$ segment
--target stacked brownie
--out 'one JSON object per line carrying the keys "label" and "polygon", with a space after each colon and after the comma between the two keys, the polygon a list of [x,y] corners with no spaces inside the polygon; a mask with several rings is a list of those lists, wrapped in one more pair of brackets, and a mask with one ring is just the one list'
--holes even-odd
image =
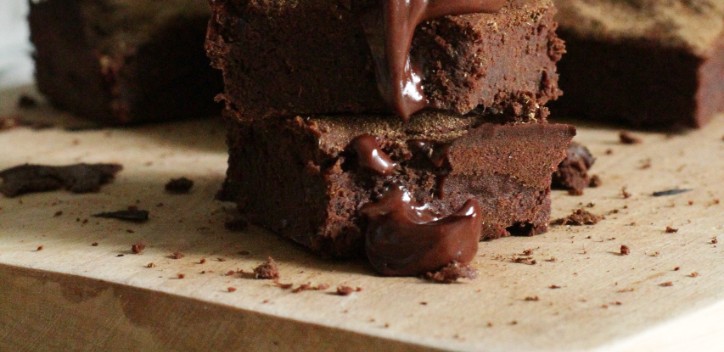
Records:
{"label": "stacked brownie", "polygon": [[107,124],[165,120],[218,113],[213,98],[222,85],[218,73],[209,67],[203,46],[210,10],[206,2],[195,0],[148,1],[122,0],[47,0],[43,1],[31,1],[29,18],[32,41],[35,45],[36,79],[38,88],[53,105],[81,116]]}
{"label": "stacked brownie", "polygon": [[562,88],[567,94],[554,105],[556,113],[589,119],[623,123],[641,127],[702,127],[718,113],[724,112],[724,1],[720,0],[594,0],[554,0],[560,9],[558,19],[561,24],[561,36],[566,40],[568,53],[560,66]]}
{"label": "stacked brownie", "polygon": [[552,0],[466,1],[355,1],[311,0],[302,2],[229,0],[211,0],[213,14],[207,38],[207,51],[214,67],[222,71],[226,90],[220,95],[229,125],[229,169],[221,197],[237,203],[240,211],[253,223],[269,229],[328,257],[351,257],[365,253],[375,269],[384,275],[413,275],[436,270],[453,262],[467,263],[474,257],[478,240],[513,235],[530,235],[545,232],[549,216],[551,175],[564,156],[575,129],[568,125],[548,124],[546,104],[560,95],[556,65],[565,49],[556,35]]}

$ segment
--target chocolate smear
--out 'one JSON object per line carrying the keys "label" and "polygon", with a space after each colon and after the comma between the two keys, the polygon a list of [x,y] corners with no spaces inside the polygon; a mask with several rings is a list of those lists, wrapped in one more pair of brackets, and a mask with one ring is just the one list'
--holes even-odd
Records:
{"label": "chocolate smear", "polygon": [[456,212],[446,217],[442,218],[433,213],[428,206],[415,204],[409,193],[398,188],[392,188],[377,202],[364,205],[361,210],[361,215],[368,220],[366,235],[366,253],[369,261],[376,271],[385,276],[413,276],[439,270],[452,262],[457,262],[463,265],[469,264],[477,252],[482,226],[482,218],[479,204],[474,200],[469,200]]}
{"label": "chocolate smear", "polygon": [[352,149],[355,153],[358,159],[358,163],[360,167],[371,170],[381,175],[386,176],[392,174],[397,164],[393,162],[391,158],[380,148],[377,138],[368,134],[364,134],[355,138],[350,145]]}
{"label": "chocolate smear", "polygon": [[52,191],[62,189],[75,193],[86,193],[99,191],[101,186],[109,183],[122,168],[119,164],[83,164],[67,165],[69,166],[52,166],[25,164],[0,171],[0,179],[4,180],[0,187],[0,193],[8,197],[13,197],[28,193]]}

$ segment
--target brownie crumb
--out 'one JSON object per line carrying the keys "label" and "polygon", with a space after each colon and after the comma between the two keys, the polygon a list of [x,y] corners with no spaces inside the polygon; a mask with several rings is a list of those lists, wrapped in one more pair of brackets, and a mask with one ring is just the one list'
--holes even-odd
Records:
{"label": "brownie crumb", "polygon": [[629,247],[625,245],[621,245],[620,248],[620,252],[619,252],[621,256],[628,255],[630,254],[630,249]]}
{"label": "brownie crumb", "polygon": [[552,289],[560,289],[561,287],[561,286],[553,284],[554,285],[551,285],[547,288]]}
{"label": "brownie crumb", "polygon": [[589,187],[594,188],[600,187],[602,185],[602,181],[600,177],[597,175],[592,175],[589,182]]}
{"label": "brownie crumb", "polygon": [[171,259],[177,260],[183,258],[185,255],[183,253],[176,251],[178,252],[174,252],[168,256]]}
{"label": "brownie crumb", "polygon": [[135,207],[130,207],[125,210],[114,211],[110,212],[105,212],[94,214],[91,216],[101,218],[114,219],[124,221],[139,223],[143,223],[149,220],[149,212],[146,210],[141,210]]}
{"label": "brownie crumb", "polygon": [[38,103],[36,99],[28,95],[24,94],[21,94],[18,99],[16,106],[20,109],[30,109],[34,108],[38,106]]}
{"label": "brownie crumb", "polygon": [[143,242],[138,242],[133,244],[132,243],[131,249],[132,253],[137,254],[141,254],[146,247],[146,244]]}
{"label": "brownie crumb", "polygon": [[718,244],[718,239],[715,235],[714,237],[712,237],[709,243],[712,244]]}
{"label": "brownie crumb", "polygon": [[626,199],[630,198],[632,194],[629,191],[628,193],[627,187],[622,187],[621,190],[621,194],[622,198]]}
{"label": "brownie crumb", "polygon": [[274,283],[277,287],[278,287],[283,290],[285,290],[289,289],[293,287],[293,284],[291,283],[281,283],[277,280],[275,278]]}
{"label": "brownie crumb", "polygon": [[692,278],[695,278],[699,276],[699,273],[697,272],[691,272],[688,276]]}
{"label": "brownie crumb", "polygon": [[172,179],[165,185],[165,189],[168,193],[177,194],[185,194],[189,193],[194,184],[193,181],[185,177],[180,178]]}
{"label": "brownie crumb", "polygon": [[585,188],[589,186],[590,182],[590,178],[588,172],[596,160],[586,146],[572,141],[567,150],[566,157],[558,166],[552,177],[552,189],[558,189],[567,190],[570,195],[582,195]]}
{"label": "brownie crumb", "polygon": [[231,293],[231,292],[235,292],[237,289],[234,287],[227,287],[227,291]]}
{"label": "brownie crumb", "polygon": [[344,296],[348,296],[355,292],[355,289],[349,286],[338,286],[336,292],[337,295]]}
{"label": "brownie crumb", "polygon": [[538,301],[540,300],[538,296],[537,295],[535,296],[529,296],[525,297],[524,301]]}
{"label": "brownie crumb", "polygon": [[183,279],[185,278],[185,274],[181,273],[179,273],[178,275],[177,273],[177,278],[179,279]]}
{"label": "brownie crumb", "polygon": [[667,226],[665,229],[665,233],[676,233],[678,232],[678,228],[674,228],[670,226]]}
{"label": "brownie crumb", "polygon": [[45,248],[44,247],[43,245],[39,245],[36,249],[36,251],[41,251]]}
{"label": "brownie crumb", "polygon": [[683,189],[675,188],[677,189],[672,189],[653,192],[652,195],[654,197],[670,196],[679,194],[689,192],[692,190],[690,189]]}
{"label": "brownie crumb", "polygon": [[642,143],[642,139],[638,137],[627,131],[621,131],[619,134],[619,139],[622,144],[638,144]]}
{"label": "brownie crumb", "polygon": [[424,278],[432,282],[449,284],[457,281],[460,279],[474,279],[478,276],[477,270],[466,264],[462,264],[455,261],[436,271],[425,273]]}
{"label": "brownie crumb", "polygon": [[538,262],[534,259],[530,257],[519,257],[519,256],[511,259],[512,262],[515,263],[530,265],[536,265],[537,263]]}
{"label": "brownie crumb", "polygon": [[295,288],[290,292],[295,293],[299,293],[305,291],[321,291],[326,290],[330,286],[326,284],[321,284],[314,286],[310,284],[312,283],[304,283],[306,284],[302,284]]}
{"label": "brownie crumb", "polygon": [[149,263],[144,267],[148,268],[152,268],[156,267],[156,264],[152,262]]}
{"label": "brownie crumb", "polygon": [[93,246],[97,246],[100,244],[98,242],[94,242],[90,245]]}
{"label": "brownie crumb", "polygon": [[229,220],[224,223],[224,227],[229,231],[234,232],[242,232],[248,228],[249,224],[247,220],[241,217],[236,217],[230,220]]}
{"label": "brownie crumb", "polygon": [[660,283],[659,286],[664,287],[669,287],[673,286],[673,283],[671,281],[667,281],[667,282]]}
{"label": "brownie crumb", "polygon": [[206,259],[205,258],[201,258],[198,263],[199,264],[204,264],[206,263]]}
{"label": "brownie crumb", "polygon": [[603,217],[591,213],[583,209],[575,209],[572,214],[566,217],[554,220],[552,223],[554,225],[570,225],[574,226],[593,225],[597,224]]}
{"label": "brownie crumb", "polygon": [[673,271],[679,271],[680,270],[680,266],[675,266],[677,267],[674,267]]}
{"label": "brownie crumb", "polygon": [[278,279],[280,275],[279,274],[278,267],[276,263],[272,257],[268,257],[266,261],[258,266],[253,270],[255,279],[261,279],[265,280],[274,279]]}
{"label": "brownie crumb", "polygon": [[0,179],[4,180],[0,187],[0,192],[7,197],[15,197],[26,193],[43,192],[65,189],[74,193],[86,193],[99,191],[101,186],[109,183],[122,168],[119,164],[83,164],[67,165],[69,166],[52,166],[25,164],[0,171]]}

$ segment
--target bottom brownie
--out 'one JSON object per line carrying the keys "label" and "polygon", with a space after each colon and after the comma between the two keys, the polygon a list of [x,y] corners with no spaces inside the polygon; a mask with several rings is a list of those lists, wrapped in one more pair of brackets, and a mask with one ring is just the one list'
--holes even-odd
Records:
{"label": "bottom brownie", "polygon": [[576,129],[568,125],[548,124],[502,125],[483,123],[480,116],[455,116],[431,111],[416,117],[407,124],[388,117],[375,116],[268,119],[241,122],[231,115],[228,139],[230,154],[227,179],[220,195],[223,199],[236,202],[240,211],[249,221],[287,237],[325,256],[340,257],[356,256],[363,253],[365,231],[369,221],[360,211],[366,205],[378,202],[393,189],[405,189],[415,203],[428,205],[425,211],[446,216],[454,213],[471,199],[478,201],[481,218],[481,240],[511,235],[531,235],[546,231],[549,218],[551,175],[564,156]]}

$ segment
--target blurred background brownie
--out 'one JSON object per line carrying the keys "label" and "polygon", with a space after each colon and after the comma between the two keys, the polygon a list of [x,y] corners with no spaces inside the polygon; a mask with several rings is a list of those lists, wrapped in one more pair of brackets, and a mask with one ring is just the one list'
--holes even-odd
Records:
{"label": "blurred background brownie", "polygon": [[119,0],[48,0],[44,1],[31,1],[29,18],[32,41],[35,47],[36,79],[38,88],[53,105],[83,117],[110,124],[164,120],[219,113],[212,99],[221,89],[220,77],[209,65],[203,49],[204,38],[210,13],[209,6],[205,1],[193,0],[147,1]]}
{"label": "blurred background brownie", "polygon": [[388,115],[363,116],[359,115],[277,118],[241,120],[228,111],[230,127],[228,137],[230,157],[226,183],[220,195],[222,199],[236,202],[240,211],[249,221],[293,240],[325,256],[344,257],[360,255],[367,224],[359,212],[364,205],[376,202],[392,189],[401,187],[409,192],[415,203],[428,205],[430,210],[443,217],[453,213],[471,199],[479,202],[482,218],[482,240],[511,235],[531,235],[546,231],[550,212],[550,190],[552,173],[564,158],[575,129],[571,126],[546,123],[507,125],[485,123],[486,117],[476,115],[460,116],[448,113],[423,112],[407,123]]}
{"label": "blurred background brownie", "polygon": [[724,111],[724,0],[630,0],[626,1],[608,0],[554,0],[559,9],[560,35],[566,42],[567,54],[560,64],[561,86],[566,95],[553,105],[555,112],[572,117],[627,124],[640,127],[702,127],[716,114]]}
{"label": "blurred background brownie", "polygon": [[[234,0],[212,0],[213,16],[208,33],[207,50],[214,66],[223,72],[225,83],[224,99],[228,108],[239,112],[242,118],[259,118],[300,114],[345,114],[389,111],[377,89],[374,62],[360,18],[359,7],[371,1],[342,2],[331,0],[312,0],[296,2]],[[500,12],[451,16],[430,20],[417,27],[411,50],[412,64],[421,66],[424,90],[432,108],[464,114],[477,109],[498,112],[490,115],[520,121],[545,118],[548,114],[543,105],[560,95],[556,65],[564,50],[563,43],[556,37],[553,0],[508,0]]]}

